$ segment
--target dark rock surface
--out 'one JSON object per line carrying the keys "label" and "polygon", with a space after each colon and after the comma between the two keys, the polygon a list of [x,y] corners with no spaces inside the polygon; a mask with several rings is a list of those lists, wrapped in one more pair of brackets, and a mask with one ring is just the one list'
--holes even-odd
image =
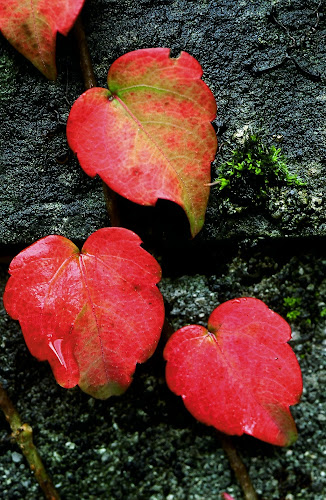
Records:
{"label": "dark rock surface", "polygon": [[[299,440],[288,449],[276,448],[245,436],[236,441],[262,500],[322,500],[326,497],[325,442],[326,401],[323,388],[326,380],[326,264],[325,249],[326,223],[325,192],[326,179],[325,102],[325,6],[318,0],[211,1],[183,0],[88,0],[84,10],[84,22],[98,83],[105,87],[108,68],[118,56],[138,48],[168,46],[176,57],[183,49],[201,61],[205,79],[219,103],[215,125],[222,148],[212,168],[212,178],[217,177],[220,163],[227,160],[246,130],[259,131],[267,144],[277,144],[287,156],[289,171],[305,181],[305,186],[272,188],[265,203],[257,204],[254,192],[252,202],[231,204],[216,187],[212,189],[204,230],[190,242],[187,222],[181,210],[167,202],[159,202],[156,208],[136,207],[129,202],[119,199],[123,225],[137,232],[162,265],[164,278],[160,286],[166,301],[167,316],[175,329],[192,322],[205,324],[210,313],[220,302],[242,295],[259,297],[282,316],[292,318],[293,347],[302,367],[304,383],[302,402],[292,410],[299,429]],[[64,500],[214,500],[225,490],[239,500],[242,495],[213,430],[195,422],[177,398],[169,392],[164,382],[163,343],[149,362],[137,368],[133,384],[122,397],[98,402],[77,389],[65,390],[57,385],[47,363],[40,363],[28,353],[19,325],[8,317],[0,304],[0,379],[23,417],[34,429],[35,442]],[[109,224],[100,180],[86,177],[67,147],[64,127],[73,101],[84,91],[72,34],[66,39],[59,36],[57,49],[58,81],[51,84],[0,37],[0,264],[0,296],[7,280],[7,261],[21,248],[46,235],[57,232],[80,243],[93,231]],[[17,446],[10,441],[8,424],[0,417],[0,498],[35,500],[43,498]],[[298,298],[295,311],[289,309],[283,299]]]}
{"label": "dark rock surface", "polygon": [[[167,389],[164,379],[163,340],[152,359],[137,368],[133,383],[124,395],[104,401],[94,400],[78,389],[64,390],[56,384],[48,364],[38,362],[27,351],[19,326],[0,309],[0,380],[5,386],[25,421],[33,426],[35,442],[64,500],[123,500],[215,500],[222,491],[227,491],[239,500],[242,496],[217,439],[215,431],[196,422],[185,409],[182,402]],[[324,315],[326,308],[326,261],[321,254],[309,253],[305,247],[293,257],[293,249],[281,252],[276,245],[251,248],[244,247],[238,252],[224,252],[224,257],[212,275],[172,276],[164,278],[160,286],[165,298],[167,314],[175,329],[189,323],[206,324],[208,315],[220,302],[243,295],[258,297],[285,317],[291,312],[284,304],[284,297],[300,298],[296,319],[292,321],[293,339],[291,343],[303,370],[304,390],[301,403],[292,409],[299,433],[298,441],[288,449],[275,447],[249,437],[236,438],[236,443],[262,500],[323,500],[326,495],[326,478],[324,469],[326,449],[325,437],[326,405],[324,386],[326,378],[326,328]],[[42,497],[17,447],[9,441],[9,427],[2,417],[0,423],[0,498],[35,500]],[[1,276],[1,294],[6,280],[6,271],[4,267]]]}
{"label": "dark rock surface", "polygon": [[[325,169],[326,153],[325,130],[325,22],[323,10],[318,1],[219,1],[121,1],[96,0],[87,2],[84,12],[85,26],[99,86],[106,86],[106,77],[109,66],[116,58],[129,51],[152,46],[169,46],[174,57],[183,49],[198,59],[203,67],[205,80],[215,95],[219,107],[216,123],[220,143],[224,145],[212,173],[227,156],[235,138],[246,129],[261,130],[266,142],[279,142],[288,158],[290,172],[299,175],[307,184],[299,189],[286,187],[271,191],[269,201],[264,207],[246,206],[235,207],[222,201],[218,188],[213,189],[207,215],[207,222],[200,236],[204,241],[236,236],[322,235],[326,233],[325,196]],[[64,126],[72,103],[84,90],[73,45],[72,35],[67,39],[58,37],[58,82],[48,82],[2,38],[0,46],[0,103],[3,120],[1,127],[0,188],[0,244],[26,244],[52,232],[83,240],[92,231],[108,223],[99,178],[91,180],[83,173],[67,149]]]}

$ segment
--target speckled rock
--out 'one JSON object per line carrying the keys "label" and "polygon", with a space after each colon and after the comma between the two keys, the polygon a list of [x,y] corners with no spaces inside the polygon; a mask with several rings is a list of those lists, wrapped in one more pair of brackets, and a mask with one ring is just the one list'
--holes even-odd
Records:
{"label": "speckled rock", "polygon": [[[163,339],[153,357],[145,364],[138,367],[132,385],[123,396],[100,401],[90,398],[78,389],[64,390],[57,385],[47,363],[39,363],[28,353],[18,324],[10,319],[0,307],[0,377],[25,421],[32,425],[36,444],[63,499],[102,500],[215,500],[223,490],[240,500],[241,493],[219,444],[214,430],[197,423],[185,409],[180,399],[169,392],[164,382]],[[172,276],[163,279],[160,288],[165,297],[167,316],[175,329],[192,322],[206,325],[209,314],[220,302],[243,295],[258,297],[285,317],[291,313],[284,298],[297,297],[298,313],[291,323],[293,331],[292,346],[303,370],[304,391],[301,403],[291,409],[299,430],[299,440],[288,449],[274,447],[247,436],[235,440],[262,500],[323,500],[326,495],[326,477],[324,473],[326,446],[324,436],[326,405],[324,386],[326,378],[326,262],[320,254],[307,254],[303,245],[303,253],[292,256],[293,248],[280,254],[278,245],[243,246],[239,251],[226,252],[212,275]],[[7,499],[39,500],[41,495],[17,447],[9,441],[9,428],[4,418],[0,418],[0,496]],[[6,280],[5,268],[1,275],[1,294]]]}
{"label": "speckled rock", "polygon": [[[216,187],[212,189],[204,230],[191,242],[185,216],[177,206],[160,201],[155,209],[136,206],[119,199],[123,225],[137,231],[162,265],[164,278],[160,285],[165,298],[167,317],[175,329],[190,323],[206,324],[209,314],[221,302],[243,295],[256,296],[292,322],[293,335],[292,345],[302,368],[304,381],[303,401],[292,410],[299,429],[299,440],[288,449],[277,448],[248,437],[235,439],[261,500],[322,500],[326,499],[325,442],[326,401],[324,387],[326,379],[326,264],[324,248],[326,229],[325,188],[325,13],[318,0],[231,1],[195,0],[91,0],[85,4],[84,21],[98,84],[105,87],[108,68],[118,56],[137,48],[168,46],[175,57],[184,49],[201,62],[206,80],[218,102],[218,116],[215,125],[222,148],[211,170],[214,178],[245,130],[260,131],[265,142],[279,145],[288,158],[289,171],[305,181],[305,186],[280,186],[271,190],[265,203],[231,204]],[[213,430],[196,422],[165,385],[162,355],[164,340],[148,363],[138,367],[131,388],[121,397],[98,402],[77,389],[65,390],[57,385],[47,363],[40,363],[28,353],[18,324],[7,316],[0,303],[0,379],[22,416],[34,428],[34,440],[63,500],[215,500],[225,490],[239,500],[242,495]],[[66,146],[65,124],[72,102],[84,91],[72,35],[57,40],[58,82],[48,82],[1,37],[0,41],[0,262],[0,296],[7,280],[7,264],[16,250],[47,234],[57,233],[78,241],[85,240],[92,231],[109,224],[100,180],[87,178]],[[8,424],[0,413],[0,497],[10,500],[38,500],[43,497],[17,446],[11,442]]]}

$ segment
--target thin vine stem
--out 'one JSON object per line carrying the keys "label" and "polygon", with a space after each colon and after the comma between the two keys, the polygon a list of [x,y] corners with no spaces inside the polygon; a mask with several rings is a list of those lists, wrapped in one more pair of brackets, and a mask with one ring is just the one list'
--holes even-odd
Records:
{"label": "thin vine stem", "polygon": [[[83,77],[85,89],[88,90],[97,86],[97,82],[95,76],[87,41],[82,21],[80,15],[79,15],[74,26],[74,33],[78,48],[80,65]],[[121,226],[120,220],[120,216],[118,208],[118,199],[117,194],[113,191],[103,182],[102,183],[104,197],[110,220],[112,226]]]}
{"label": "thin vine stem", "polygon": [[254,488],[247,470],[244,463],[240,457],[234,444],[231,438],[224,433],[218,432],[217,434],[223,449],[229,461],[231,467],[242,489],[244,496],[245,500],[258,500],[258,496]]}
{"label": "thin vine stem", "polygon": [[87,90],[97,86],[97,83],[94,72],[90,54],[86,37],[80,14],[75,22],[74,29],[74,33],[78,46],[79,56],[79,60],[84,82],[85,89]]}
{"label": "thin vine stem", "polygon": [[60,500],[59,494],[55,488],[52,481],[47,473],[37,449],[34,444],[32,428],[27,424],[22,422],[21,417],[1,384],[0,385],[0,407],[4,414],[6,419],[8,422],[12,431],[12,437],[19,446],[29,465],[31,470],[39,484],[47,500]]}

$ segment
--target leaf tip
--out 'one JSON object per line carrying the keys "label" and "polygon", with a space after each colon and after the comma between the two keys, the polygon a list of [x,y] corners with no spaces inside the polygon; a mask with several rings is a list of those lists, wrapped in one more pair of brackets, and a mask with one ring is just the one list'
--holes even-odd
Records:
{"label": "leaf tip", "polygon": [[235,500],[232,496],[225,492],[224,492],[220,494],[222,495],[221,496],[223,500]]}

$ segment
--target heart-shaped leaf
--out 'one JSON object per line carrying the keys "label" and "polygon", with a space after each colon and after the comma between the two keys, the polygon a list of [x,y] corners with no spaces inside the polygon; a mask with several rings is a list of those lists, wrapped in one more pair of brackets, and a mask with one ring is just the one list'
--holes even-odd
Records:
{"label": "heart-shaped leaf", "polygon": [[246,433],[267,442],[282,446],[290,445],[297,437],[296,427],[288,406],[298,403],[302,390],[302,380],[300,368],[293,352],[287,342],[291,337],[291,330],[288,323],[259,300],[254,298],[241,298],[226,302],[215,309],[209,319],[208,330],[202,326],[196,325],[187,326],[174,333],[167,343],[164,354],[167,361],[166,370],[166,380],[171,390],[182,397],[185,405],[195,418],[204,423],[213,426],[224,433],[238,435]]}
{"label": "heart-shaped leaf", "polygon": [[97,174],[116,192],[134,202],[143,205],[154,205],[159,198],[173,201],[183,207],[189,219],[192,235],[197,234],[203,224],[209,194],[210,168],[217,146],[216,134],[210,122],[216,117],[216,105],[213,95],[201,78],[203,72],[198,62],[184,51],[176,60],[169,57],[170,51],[164,48],[138,50],[124,55],[113,63],[108,74],[108,90],[101,88],[92,88],[79,97],[72,107],[67,124],[68,143],[77,156],[82,167],[88,175],[93,176]]}
{"label": "heart-shaped leaf", "polygon": [[42,72],[48,79],[55,80],[57,75],[55,60],[55,45],[57,32],[67,36],[74,23],[82,7],[85,0],[0,0],[0,30],[10,43],[21,53],[32,62],[34,66]]}
{"label": "heart-shaped leaf", "polygon": [[13,259],[9,271],[11,275],[4,293],[4,304],[7,311],[13,318],[19,320],[29,351],[40,360],[49,360],[58,384],[69,389],[78,384],[84,392],[101,399],[124,392],[131,382],[136,363],[142,363],[152,355],[158,342],[164,318],[164,308],[161,294],[155,285],[160,280],[161,272],[160,267],[154,258],[139,246],[141,242],[137,234],[122,228],[103,228],[92,234],[85,243],[81,251],[69,240],[60,236],[48,236],[30,246]]}

